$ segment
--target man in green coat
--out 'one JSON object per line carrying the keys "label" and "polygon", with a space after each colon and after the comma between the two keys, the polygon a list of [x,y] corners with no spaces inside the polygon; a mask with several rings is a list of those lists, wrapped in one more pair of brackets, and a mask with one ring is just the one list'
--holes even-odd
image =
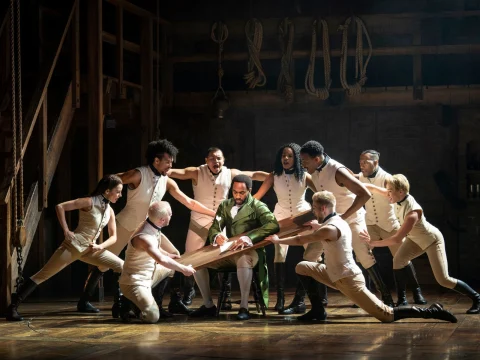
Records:
{"label": "man in green coat", "polygon": [[[232,181],[232,190],[233,198],[225,200],[218,207],[214,221],[208,233],[208,239],[211,244],[222,246],[231,237],[244,233],[247,233],[236,241],[231,250],[243,249],[261,241],[266,237],[279,231],[279,224],[266,205],[251,196],[252,181],[247,175],[236,175]],[[231,266],[236,266],[241,295],[240,311],[237,315],[238,320],[249,320],[248,300],[253,273],[253,269],[259,262],[259,269],[260,285],[265,303],[268,307],[268,275],[265,248],[247,251],[210,265],[211,268],[219,268]],[[204,304],[189,316],[193,317],[215,316],[216,308],[212,300],[207,268],[196,272],[197,283],[203,298]],[[225,228],[226,236],[222,232]]]}

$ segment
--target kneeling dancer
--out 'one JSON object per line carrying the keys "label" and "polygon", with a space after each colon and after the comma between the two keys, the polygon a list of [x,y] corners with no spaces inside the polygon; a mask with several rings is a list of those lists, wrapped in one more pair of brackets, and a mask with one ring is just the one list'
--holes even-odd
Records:
{"label": "kneeling dancer", "polygon": [[147,219],[137,228],[128,244],[125,256],[124,268],[119,282],[123,295],[120,316],[124,321],[129,321],[130,310],[134,310],[138,318],[147,323],[156,323],[160,317],[160,310],[152,291],[163,279],[174,276],[174,271],[180,271],[186,276],[192,276],[196,271],[190,266],[185,266],[176,262],[173,258],[179,258],[178,254],[171,254],[162,249],[162,241],[163,235],[160,230],[169,224],[172,214],[171,208],[168,202],[160,201],[150,205]]}

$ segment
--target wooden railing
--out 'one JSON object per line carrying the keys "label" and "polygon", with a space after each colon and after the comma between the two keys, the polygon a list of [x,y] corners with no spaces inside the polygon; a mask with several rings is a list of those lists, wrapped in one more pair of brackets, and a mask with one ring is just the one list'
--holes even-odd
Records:
{"label": "wooden railing", "polygon": [[[22,249],[22,255],[24,262],[28,255],[40,218],[43,209],[47,204],[47,196],[70,126],[75,110],[80,104],[80,74],[79,51],[79,0],[74,0],[56,52],[46,68],[41,72],[37,86],[25,116],[23,134],[24,142],[22,148],[18,150],[20,158],[3,180],[0,189],[0,257],[1,282],[0,301],[0,312],[4,310],[9,302],[14,282],[18,273],[16,264],[17,254],[13,252],[12,237],[14,232],[12,220],[13,213],[11,197],[12,197],[14,174],[17,174],[20,168],[20,160],[25,156],[36,122],[40,114],[39,133],[40,145],[39,180],[32,185],[25,206],[25,217],[24,221],[27,235],[26,243]],[[49,143],[47,136],[47,95],[50,82],[69,30],[72,36],[72,80],[66,93],[61,111]]]}

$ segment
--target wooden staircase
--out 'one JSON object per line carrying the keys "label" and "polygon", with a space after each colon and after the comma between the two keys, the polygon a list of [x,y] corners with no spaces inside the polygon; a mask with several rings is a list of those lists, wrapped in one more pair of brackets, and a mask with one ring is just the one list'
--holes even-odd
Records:
{"label": "wooden staircase", "polygon": [[[30,173],[38,174],[35,180],[27,182],[26,176],[24,190],[26,198],[24,207],[26,216],[24,220],[27,236],[26,242],[22,249],[23,262],[27,259],[42,212],[47,203],[47,195],[75,113],[75,109],[79,107],[80,99],[79,26],[79,0],[71,0],[72,4],[55,53],[51,55],[50,60],[44,62],[38,77],[38,81],[27,107],[24,108],[23,135],[24,142],[22,148],[17,148],[17,158],[22,156],[25,164],[29,163]],[[17,261],[17,255],[12,244],[15,228],[13,221],[13,184],[14,174],[18,174],[20,167],[20,162],[12,164],[12,124],[11,113],[7,108],[0,112],[0,174],[4,174],[0,179],[0,245],[2,249],[0,257],[0,312],[3,312],[10,301],[10,295],[14,290],[15,280],[18,274]],[[58,89],[55,89],[55,102],[62,104],[60,112],[55,114],[48,110],[48,91],[58,60],[66,42],[67,36],[71,36],[71,62],[72,66],[71,77],[62,88],[60,98]],[[9,32],[9,15],[7,10],[0,34],[0,39]],[[38,127],[38,135],[33,133]],[[51,124],[49,132],[49,121]],[[27,157],[33,154],[32,158]]]}

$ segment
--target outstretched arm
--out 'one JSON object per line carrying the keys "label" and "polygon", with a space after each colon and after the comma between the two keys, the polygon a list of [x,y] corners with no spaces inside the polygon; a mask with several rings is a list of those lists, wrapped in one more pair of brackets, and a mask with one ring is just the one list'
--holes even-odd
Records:
{"label": "outstretched arm", "polygon": [[167,174],[167,176],[171,177],[171,178],[183,180],[193,180],[196,184],[198,181],[198,168],[196,167],[188,167],[184,169],[170,169]]}
{"label": "outstretched arm", "polygon": [[191,266],[185,266],[179,263],[168,256],[163,254],[159,251],[158,247],[153,244],[147,237],[142,236],[138,236],[131,240],[134,247],[143,249],[145,251],[158,263],[170,269],[181,272],[186,276],[194,275],[195,271]]}
{"label": "outstretched arm", "polygon": [[57,204],[55,208],[58,220],[64,232],[65,238],[69,240],[74,240],[74,234],[69,228],[66,220],[65,213],[66,211],[79,210],[81,209],[86,210],[90,210],[92,206],[92,201],[90,197],[86,198],[81,198]]}
{"label": "outstretched arm", "polygon": [[257,181],[265,181],[265,180],[269,174],[269,173],[262,171],[241,171],[237,169],[231,169],[231,172],[232,178],[237,175],[242,174],[249,176],[252,180]]}
{"label": "outstretched arm", "polygon": [[209,209],[199,202],[187,196],[180,190],[178,186],[174,180],[169,178],[167,181],[167,191],[178,201],[184,205],[191,210],[213,217],[216,213],[214,211]]}
{"label": "outstretched arm", "polygon": [[308,188],[310,188],[315,194],[317,191],[317,190],[313,182],[311,175],[307,173],[305,173],[306,175],[306,184]]}
{"label": "outstretched arm", "polygon": [[353,177],[349,170],[345,168],[341,168],[337,170],[335,176],[335,180],[339,186],[345,186],[349,190],[356,195],[355,199],[351,206],[340,216],[344,219],[346,219],[352,215],[357,211],[371,198],[371,194],[364,185],[363,183]]}
{"label": "outstretched arm", "polygon": [[273,173],[270,173],[263,182],[262,186],[260,188],[255,194],[253,197],[258,200],[260,200],[268,191],[272,186],[274,182],[274,177]]}
{"label": "outstretched arm", "polygon": [[377,185],[365,183],[364,184],[367,189],[373,193],[376,193],[386,197],[388,197],[388,191],[386,188],[375,186]]}
{"label": "outstretched arm", "polygon": [[325,240],[333,241],[338,239],[341,235],[338,229],[334,226],[325,226],[320,229],[310,234],[302,235],[298,235],[282,239],[279,238],[278,235],[271,235],[265,239],[275,244],[289,245],[298,246],[302,246],[309,243],[318,241]]}

